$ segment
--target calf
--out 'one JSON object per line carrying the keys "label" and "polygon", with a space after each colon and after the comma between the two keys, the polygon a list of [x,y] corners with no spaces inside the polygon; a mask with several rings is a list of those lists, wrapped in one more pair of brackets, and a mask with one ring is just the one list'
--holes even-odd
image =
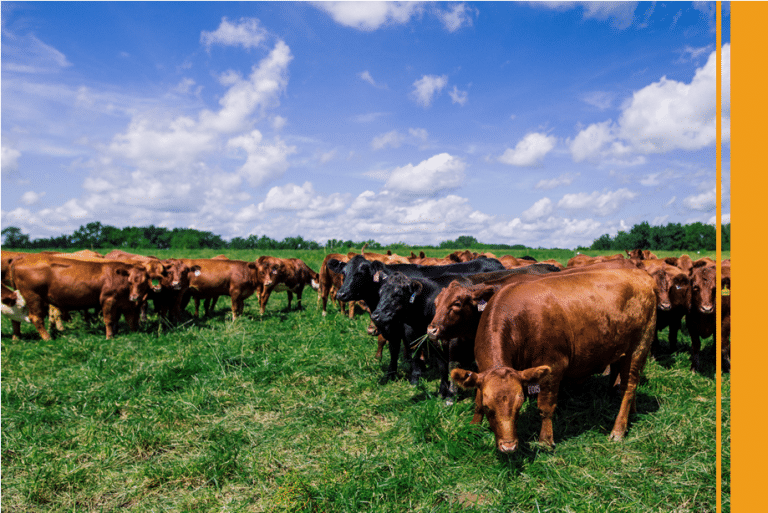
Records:
{"label": "calf", "polygon": [[202,268],[198,265],[187,265],[184,261],[177,259],[167,259],[162,262],[163,268],[162,279],[160,283],[161,287],[160,292],[153,292],[150,296],[153,302],[155,310],[161,318],[169,318],[175,322],[179,322],[181,319],[182,306],[191,282],[190,278],[195,272],[199,272]]}
{"label": "calf", "polygon": [[567,274],[553,274],[532,282],[516,284],[503,288],[490,299],[482,316],[475,340],[475,357],[478,367],[478,373],[455,368],[450,375],[460,386],[477,389],[473,423],[478,423],[487,415],[499,452],[513,452],[518,446],[516,421],[525,398],[524,390],[538,391],[537,405],[543,417],[539,441],[554,447],[552,419],[561,380],[565,378],[582,379],[603,371],[608,365],[616,365],[621,376],[622,403],[611,433],[611,440],[621,440],[626,432],[629,413],[635,409],[635,391],[652,341],[656,318],[655,281],[646,273],[636,269],[608,269]]}
{"label": "calf", "polygon": [[[217,298],[218,296],[227,295],[231,297],[231,309],[234,320],[243,313],[244,301],[255,293],[260,284],[258,278],[258,267],[256,263],[237,260],[211,259],[179,259],[190,268],[200,267],[188,275],[190,280],[188,291],[184,299],[182,307],[186,305],[190,297],[194,299],[194,316],[199,317],[199,303],[201,299]],[[205,316],[211,314],[210,307],[206,304]]]}
{"label": "calf", "polygon": [[317,290],[319,286],[318,281],[319,275],[298,258],[291,258],[285,259],[268,256],[261,256],[256,262],[258,269],[258,275],[261,287],[259,292],[260,312],[263,316],[271,291],[287,291],[288,297],[287,309],[290,310],[293,293],[297,295],[297,308],[301,309],[302,294],[304,287],[308,285]]}
{"label": "calf", "polygon": [[116,330],[120,314],[124,314],[131,329],[138,329],[139,303],[146,299],[149,289],[149,277],[146,269],[143,265],[118,262],[91,262],[45,255],[34,255],[14,260],[11,264],[11,276],[19,291],[27,301],[30,319],[43,340],[50,340],[50,335],[44,327],[43,320],[49,304],[64,310],[80,310],[90,308],[101,308],[106,328],[106,339],[112,338]]}
{"label": "calf", "polygon": [[716,296],[717,292],[716,281],[716,266],[702,260],[697,260],[690,272],[691,296],[690,306],[685,318],[687,327],[691,338],[691,369],[700,373],[700,359],[701,339],[710,337],[715,333],[716,325]]}
{"label": "calf", "polygon": [[677,345],[677,336],[681,326],[682,320],[688,310],[691,299],[690,281],[687,273],[673,265],[669,265],[666,260],[642,260],[641,266],[657,283],[657,323],[651,353],[657,355],[659,351],[658,331],[668,327],[669,331],[668,337],[670,350],[674,351]]}

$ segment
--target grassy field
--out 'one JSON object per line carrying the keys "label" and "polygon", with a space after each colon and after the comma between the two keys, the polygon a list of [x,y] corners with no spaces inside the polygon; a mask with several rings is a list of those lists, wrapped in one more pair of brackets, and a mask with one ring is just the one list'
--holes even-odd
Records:
{"label": "grassy field", "polygon": [[[681,333],[681,351],[648,361],[638,395],[638,408],[624,442],[607,440],[619,403],[607,393],[607,377],[595,376],[580,386],[562,387],[554,425],[556,449],[550,452],[537,444],[540,419],[533,400],[524,405],[519,426],[521,449],[509,456],[497,454],[488,425],[470,426],[473,402],[468,392],[453,406],[447,406],[436,394],[439,378],[432,372],[416,387],[409,385],[403,368],[397,381],[380,385],[386,363],[374,359],[375,340],[365,334],[367,315],[348,319],[331,306],[327,318],[321,317],[314,291],[305,290],[303,311],[285,311],[286,294],[274,293],[262,318],[255,297],[246,301],[245,316],[232,323],[227,298],[221,299],[213,316],[172,327],[161,324],[153,314],[139,332],[129,333],[124,322],[116,339],[105,341],[103,323],[88,324],[77,315],[65,331],[49,342],[42,342],[31,325],[23,326],[23,340],[11,341],[9,321],[2,320],[2,505],[4,511],[126,511],[387,512],[499,511],[508,512],[703,512],[716,510],[714,340],[704,342],[705,370],[700,376],[689,371],[688,332]],[[724,508],[728,512],[728,451],[730,380],[723,376]],[[317,270],[323,252],[272,252],[278,256],[299,256]],[[259,255],[228,251],[229,257],[252,260]],[[184,256],[213,256],[218,253],[187,252]],[[558,258],[530,252],[536,259]],[[666,331],[660,335],[666,348]]]}

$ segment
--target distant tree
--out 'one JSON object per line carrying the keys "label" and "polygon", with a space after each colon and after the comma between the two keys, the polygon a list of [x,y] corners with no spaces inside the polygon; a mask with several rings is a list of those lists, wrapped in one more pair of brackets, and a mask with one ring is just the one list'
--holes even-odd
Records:
{"label": "distant tree", "polygon": [[2,237],[2,245],[9,248],[23,249],[30,247],[30,236],[22,233],[20,228],[13,226],[3,228],[1,233]]}
{"label": "distant tree", "polygon": [[604,234],[597,239],[591,244],[590,249],[595,250],[609,250],[613,249],[612,246],[613,242],[611,238],[608,234]]}
{"label": "distant tree", "polygon": [[80,227],[72,234],[71,239],[73,245],[80,248],[101,248],[103,227],[100,222],[96,221]]}
{"label": "distant tree", "polygon": [[721,249],[725,251],[730,251],[731,226],[731,223],[721,224]]}

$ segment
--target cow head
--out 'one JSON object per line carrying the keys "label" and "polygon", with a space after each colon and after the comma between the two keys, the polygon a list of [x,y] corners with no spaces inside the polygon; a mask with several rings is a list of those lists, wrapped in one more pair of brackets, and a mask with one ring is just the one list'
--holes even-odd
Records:
{"label": "cow head", "polygon": [[476,325],[470,321],[474,318],[477,318],[484,308],[485,304],[495,291],[494,287],[484,287],[478,291],[462,286],[456,281],[452,281],[447,287],[440,291],[435,300],[436,311],[432,321],[428,327],[427,332],[431,340],[449,340],[465,334],[461,333],[462,329],[466,327],[470,329]]}
{"label": "cow head", "polygon": [[676,267],[667,266],[667,281],[669,288],[668,294],[670,303],[672,309],[678,308],[682,308],[687,310],[690,306],[691,300],[691,291],[690,280],[687,274]]}
{"label": "cow head", "polygon": [[387,279],[384,264],[377,261],[370,261],[359,255],[358,254],[345,263],[332,259],[328,263],[328,268],[332,271],[345,277],[344,280],[336,295],[337,300],[346,302],[365,299],[366,290],[370,291],[371,285],[375,285],[373,291],[377,293],[380,285]]}
{"label": "cow head", "polygon": [[149,284],[153,292],[159,293],[162,289],[162,285],[165,278],[165,269],[163,263],[158,260],[156,261],[147,261],[142,263],[148,274]]}
{"label": "cow head", "polygon": [[400,317],[402,311],[415,301],[416,297],[420,294],[423,288],[423,284],[416,280],[412,280],[400,272],[395,272],[387,278],[381,286],[379,292],[380,299],[377,307],[371,314],[371,318],[378,327],[386,326],[392,323]]}
{"label": "cow head", "polygon": [[162,286],[176,291],[185,290],[189,287],[190,283],[189,274],[201,271],[200,265],[189,266],[180,260],[174,259],[168,259],[163,262],[163,277]]}
{"label": "cow head", "polygon": [[451,377],[456,383],[464,388],[473,388],[477,390],[476,408],[479,408],[481,414],[487,417],[491,429],[495,435],[496,447],[500,452],[509,453],[515,451],[518,446],[518,439],[516,429],[516,424],[520,409],[525,401],[524,388],[531,384],[537,383],[551,372],[551,368],[547,366],[540,366],[520,371],[507,367],[494,368],[480,373],[475,373],[461,369],[454,369],[451,373]]}
{"label": "cow head", "polygon": [[261,256],[256,262],[258,269],[258,280],[262,283],[264,287],[271,287],[275,284],[283,281],[286,270],[285,269],[285,265],[280,258],[268,256]]}
{"label": "cow head", "polygon": [[118,267],[115,272],[119,275],[127,278],[129,295],[129,301],[137,303],[146,300],[149,293],[150,285],[150,276],[144,264],[135,264],[124,267]]}
{"label": "cow head", "polygon": [[13,321],[24,322],[30,322],[28,307],[22,295],[18,290],[12,291],[3,285],[2,302],[2,314]]}
{"label": "cow head", "polygon": [[715,312],[716,288],[716,267],[700,260],[694,263],[690,271],[691,295],[691,309],[695,309],[704,314],[711,314]]}

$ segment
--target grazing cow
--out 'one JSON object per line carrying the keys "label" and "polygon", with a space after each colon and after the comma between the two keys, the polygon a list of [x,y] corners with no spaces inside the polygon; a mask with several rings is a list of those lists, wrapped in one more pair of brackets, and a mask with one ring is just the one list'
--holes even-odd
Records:
{"label": "grazing cow", "polygon": [[[445,274],[471,274],[505,269],[498,260],[485,258],[463,263],[459,263],[443,266],[421,266],[413,264],[397,264],[388,266],[376,261],[369,261],[360,255],[356,255],[346,263],[333,259],[328,260],[328,266],[333,272],[344,275],[344,282],[336,295],[337,300],[344,301],[363,301],[373,313],[379,302],[379,291],[386,276],[399,271],[410,277],[435,277]],[[385,380],[396,372],[398,358],[400,350],[400,339],[391,340],[385,335],[389,341],[390,359],[389,369]],[[410,349],[406,347],[406,358],[410,364]],[[409,332],[408,342],[413,341],[410,337],[413,333]]]}
{"label": "grazing cow", "polygon": [[721,359],[721,367],[723,372],[730,372],[730,306],[731,284],[731,277],[730,258],[726,261],[723,261],[721,265]]}
{"label": "grazing cow", "polygon": [[701,339],[710,337],[715,333],[716,325],[716,266],[702,260],[695,262],[690,272],[691,294],[691,300],[690,307],[686,315],[686,323],[691,339],[691,369],[700,373],[700,359]]}
{"label": "grazing cow", "polygon": [[[524,268],[486,273],[467,275],[446,274],[430,278],[422,277],[412,279],[399,272],[380,278],[383,282],[379,292],[379,303],[371,314],[371,319],[390,344],[394,341],[399,345],[399,340],[405,340],[405,354],[408,361],[410,345],[419,337],[427,333],[427,328],[435,315],[435,298],[442,289],[457,278],[473,283],[483,280],[504,279],[512,275],[557,272],[557,268],[545,264],[528,266]],[[437,348],[438,355],[437,362],[441,377],[439,392],[444,397],[451,397],[456,392],[450,386],[448,375],[448,366],[450,361],[465,361],[461,356],[461,350],[466,344],[449,344]],[[415,384],[422,373],[419,365],[411,365],[411,382]],[[392,375],[396,370],[397,359],[391,362],[389,371]]]}
{"label": "grazing cow", "polygon": [[294,292],[297,297],[297,308],[301,309],[302,292],[305,286],[309,285],[315,290],[319,289],[318,274],[310,268],[301,259],[295,258],[284,259],[270,256],[261,256],[256,262],[258,269],[258,275],[261,287],[259,292],[260,312],[263,316],[271,291],[287,291],[288,299],[287,309],[289,310]]}
{"label": "grazing cow", "polygon": [[[182,308],[186,306],[190,297],[194,299],[194,316],[199,317],[199,303],[201,299],[216,298],[223,295],[228,295],[231,299],[231,309],[234,320],[243,313],[244,301],[255,293],[260,284],[258,278],[258,267],[256,263],[237,260],[211,259],[179,259],[190,268],[200,267],[189,275],[190,284]],[[212,311],[206,302],[205,316],[209,315]]]}
{"label": "grazing cow", "polygon": [[636,269],[610,269],[567,274],[555,273],[535,281],[508,286],[496,293],[487,304],[478,328],[475,343],[475,356],[478,366],[478,373],[455,368],[450,375],[461,387],[477,389],[473,423],[478,423],[487,415],[499,451],[509,453],[518,448],[516,422],[527,391],[538,394],[537,406],[543,416],[539,441],[554,447],[552,420],[561,379],[566,378],[578,380],[603,371],[609,365],[616,366],[621,376],[622,403],[610,436],[614,440],[622,439],[626,431],[630,412],[634,412],[636,387],[652,341],[656,318],[655,282],[647,273]]}
{"label": "grazing cow", "polygon": [[591,257],[587,255],[582,254],[578,254],[568,260],[566,268],[576,267],[589,265],[606,261],[611,260],[625,260],[624,256],[620,254],[616,254],[608,256],[601,256]]}
{"label": "grazing cow", "polygon": [[681,326],[682,320],[688,310],[691,300],[690,280],[687,273],[673,265],[668,264],[665,260],[653,259],[651,260],[642,260],[640,268],[645,270],[655,281],[657,285],[657,324],[651,351],[652,355],[658,355],[659,349],[658,332],[663,329],[669,327],[669,333],[668,337],[670,350],[674,351],[677,345],[677,336]]}
{"label": "grazing cow", "polygon": [[29,316],[29,310],[24,299],[21,295],[18,290],[14,291],[0,283],[2,290],[2,315],[7,317],[12,322],[13,340],[19,339],[21,335],[20,330],[20,322],[26,322],[31,323]]}
{"label": "grazing cow", "polygon": [[91,308],[101,308],[106,328],[106,339],[112,338],[116,330],[120,314],[124,314],[130,327],[135,330],[138,326],[139,305],[149,294],[149,278],[146,268],[140,264],[128,264],[121,262],[94,262],[44,255],[34,255],[13,260],[10,271],[13,281],[29,306],[29,317],[43,340],[50,340],[50,335],[44,327],[43,320],[49,304],[64,310],[79,310]]}

